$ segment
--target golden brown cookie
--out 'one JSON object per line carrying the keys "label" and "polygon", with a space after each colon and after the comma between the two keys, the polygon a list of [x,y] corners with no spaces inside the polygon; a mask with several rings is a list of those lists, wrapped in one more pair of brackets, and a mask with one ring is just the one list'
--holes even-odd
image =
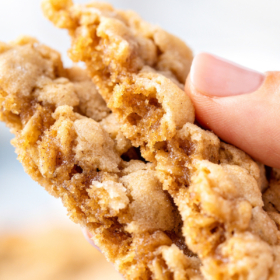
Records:
{"label": "golden brown cookie", "polygon": [[[94,236],[96,243],[105,254],[126,277],[133,279],[145,277],[152,273],[160,275],[163,265],[169,266],[168,274],[189,275],[201,275],[198,269],[200,262],[185,246],[181,231],[181,218],[169,194],[164,190],[152,163],[145,162],[139,152],[123,134],[114,114],[110,114],[103,100],[97,92],[95,85],[91,82],[83,70],[76,68],[64,70],[58,53],[40,43],[33,38],[23,37],[9,44],[1,43],[0,64],[0,119],[8,125],[16,136],[12,142],[27,173],[53,195],[61,198],[72,220],[87,228]],[[181,264],[177,271],[177,262]],[[146,269],[151,265],[151,271]],[[87,98],[91,102],[84,102]]]}
{"label": "golden brown cookie", "polygon": [[[172,203],[182,218],[181,229],[186,247],[197,255],[202,265],[200,269],[204,278],[209,279],[277,279],[279,234],[277,225],[268,213],[263,210],[262,190],[267,186],[263,166],[256,163],[240,150],[223,143],[213,134],[194,125],[194,111],[191,102],[182,90],[191,60],[191,54],[188,48],[178,39],[157,27],[152,26],[145,22],[134,13],[115,10],[108,4],[91,3],[84,5],[75,5],[70,1],[45,0],[43,4],[44,13],[57,27],[67,28],[72,39],[72,45],[69,53],[72,60],[85,62],[88,72],[98,87],[109,108],[118,116],[122,131],[135,147],[140,146],[142,156],[153,165],[156,176],[172,199]],[[170,262],[166,258],[165,263],[148,260],[146,270],[141,274],[124,273],[128,279],[185,279],[198,276],[179,276],[182,260]],[[127,264],[123,259],[119,259],[116,264]],[[184,253],[184,248],[176,247]],[[169,253],[161,255],[166,257]]]}
{"label": "golden brown cookie", "polygon": [[277,279],[280,261],[278,203],[277,187],[279,171],[273,170],[268,187],[264,167],[254,161],[243,152],[222,142],[213,133],[203,130],[194,124],[194,108],[182,89],[192,58],[191,52],[182,41],[164,31],[145,22],[132,12],[117,11],[107,4],[73,5],[71,1],[46,0],[43,4],[45,14],[59,27],[67,28],[72,38],[70,55],[75,62],[84,61],[88,71],[104,99],[101,98],[94,85],[82,69],[63,69],[59,54],[31,38],[23,37],[9,44],[0,43],[0,119],[8,125],[16,135],[13,143],[27,173],[55,196],[61,198],[72,219],[89,230],[95,242],[106,256],[127,279]]}

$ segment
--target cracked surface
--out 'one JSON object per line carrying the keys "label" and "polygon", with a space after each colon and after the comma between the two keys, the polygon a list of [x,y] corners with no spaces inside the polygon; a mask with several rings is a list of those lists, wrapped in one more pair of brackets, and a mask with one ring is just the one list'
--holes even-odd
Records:
{"label": "cracked surface", "polygon": [[182,89],[192,58],[190,50],[177,38],[141,20],[135,13],[114,10],[110,5],[95,3],[79,6],[65,0],[48,0],[43,3],[44,12],[57,26],[68,29],[72,39],[72,46],[69,52],[72,60],[85,62],[89,74],[93,79],[103,98],[83,70],[78,68],[64,69],[58,53],[27,36],[9,44],[0,43],[0,119],[8,125],[16,136],[13,143],[27,173],[53,195],[61,198],[72,220],[86,227],[92,233],[94,241],[126,279],[279,279],[280,256],[279,235],[280,215],[279,170],[269,170],[269,185],[266,179],[264,166],[255,162],[243,152],[220,141],[218,137],[194,124],[194,108]]}
{"label": "cracked surface", "polygon": [[[84,5],[75,5],[70,1],[45,0],[43,4],[44,13],[57,27],[67,28],[72,39],[72,45],[69,53],[72,60],[85,62],[88,72],[98,87],[109,108],[118,116],[122,131],[135,147],[140,146],[142,156],[153,165],[156,176],[161,183],[164,191],[169,193],[182,219],[182,230],[188,250],[197,255],[201,263],[200,271],[205,279],[277,279],[279,260],[278,202],[276,188],[277,180],[272,176],[268,190],[263,166],[254,162],[245,153],[220,141],[217,136],[194,125],[194,111],[191,102],[182,90],[183,85],[191,60],[191,52],[180,40],[156,27],[150,25],[139,18],[135,13],[115,10],[109,5],[92,3]],[[168,253],[161,253],[165,258],[165,263],[153,262],[156,266],[147,265],[152,274],[138,274],[135,279],[186,279],[193,276],[180,274],[183,262],[178,256],[176,265],[168,260]],[[129,279],[134,279],[132,275],[124,275]]]}
{"label": "cracked surface", "polygon": [[[58,53],[28,37],[23,37],[9,44],[0,43],[0,119],[8,125],[16,136],[12,142],[16,149],[18,156],[28,174],[51,194],[62,199],[64,205],[68,210],[70,218],[88,229],[95,237],[95,242],[115,265],[120,272],[130,279],[148,279],[155,275],[159,277],[174,277],[171,275],[186,275],[198,280],[200,273],[198,269],[200,262],[188,249],[184,243],[181,230],[181,218],[168,192],[164,191],[153,164],[143,161],[138,152],[120,130],[120,125],[97,91],[95,86],[82,69],[64,69]],[[97,109],[91,108],[90,104],[99,104]],[[91,103],[84,103],[85,96]],[[180,272],[175,268],[180,263]]]}

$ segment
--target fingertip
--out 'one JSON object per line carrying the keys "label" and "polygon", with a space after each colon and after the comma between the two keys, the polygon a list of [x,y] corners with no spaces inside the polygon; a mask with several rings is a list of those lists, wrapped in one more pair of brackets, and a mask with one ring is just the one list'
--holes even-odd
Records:
{"label": "fingertip", "polygon": [[189,76],[189,82],[200,94],[212,97],[221,97],[232,96],[254,92],[260,87],[263,82],[265,77],[264,74],[258,72],[247,68],[209,53],[200,53],[194,57]]}
{"label": "fingertip", "polygon": [[194,106],[195,110],[195,116],[196,122],[198,122],[203,128],[212,130],[211,126],[210,128],[211,122],[209,124],[209,118],[207,117],[209,113],[211,114],[213,103],[212,99],[207,96],[200,94],[195,87],[192,82],[191,73],[187,77],[184,88],[186,94],[188,95],[192,102]]}
{"label": "fingertip", "polygon": [[[280,134],[278,126],[280,119],[279,109],[280,95],[280,72],[268,72],[264,75],[264,79],[258,87],[257,90],[249,94],[243,94],[219,97],[202,94],[193,83],[191,73],[188,77],[185,84],[185,90],[194,105],[196,114],[196,121],[203,127],[212,131],[224,141],[233,145],[239,148],[266,165],[278,168],[280,167],[280,160],[278,155],[280,154]],[[197,64],[195,60],[191,71],[196,71]]]}
{"label": "fingertip", "polygon": [[95,244],[92,239],[92,235],[86,228],[82,228],[82,232],[84,236],[90,245],[91,245],[99,251],[101,250],[95,245]]}

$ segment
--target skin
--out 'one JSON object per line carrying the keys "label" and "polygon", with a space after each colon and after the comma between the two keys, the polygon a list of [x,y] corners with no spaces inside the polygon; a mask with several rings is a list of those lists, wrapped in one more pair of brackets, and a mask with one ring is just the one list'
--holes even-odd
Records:
{"label": "skin", "polygon": [[211,130],[223,140],[237,147],[246,152],[255,159],[269,166],[273,167],[280,168],[280,130],[279,126],[280,120],[280,72],[268,72],[264,74],[253,71],[208,54],[202,53],[195,57],[190,74],[186,81],[185,90],[191,99],[195,107],[197,121],[204,127]]}

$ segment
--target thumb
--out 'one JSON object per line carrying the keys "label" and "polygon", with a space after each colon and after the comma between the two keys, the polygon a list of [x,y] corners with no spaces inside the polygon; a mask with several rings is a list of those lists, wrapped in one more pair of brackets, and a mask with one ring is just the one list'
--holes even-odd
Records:
{"label": "thumb", "polygon": [[193,62],[190,74],[187,80],[185,90],[190,97],[195,107],[197,121],[203,126],[211,130],[223,140],[243,150],[257,160],[269,166],[280,168],[280,72],[268,72],[264,75],[255,71],[250,70],[217,57],[206,53],[203,53],[196,56]]}

